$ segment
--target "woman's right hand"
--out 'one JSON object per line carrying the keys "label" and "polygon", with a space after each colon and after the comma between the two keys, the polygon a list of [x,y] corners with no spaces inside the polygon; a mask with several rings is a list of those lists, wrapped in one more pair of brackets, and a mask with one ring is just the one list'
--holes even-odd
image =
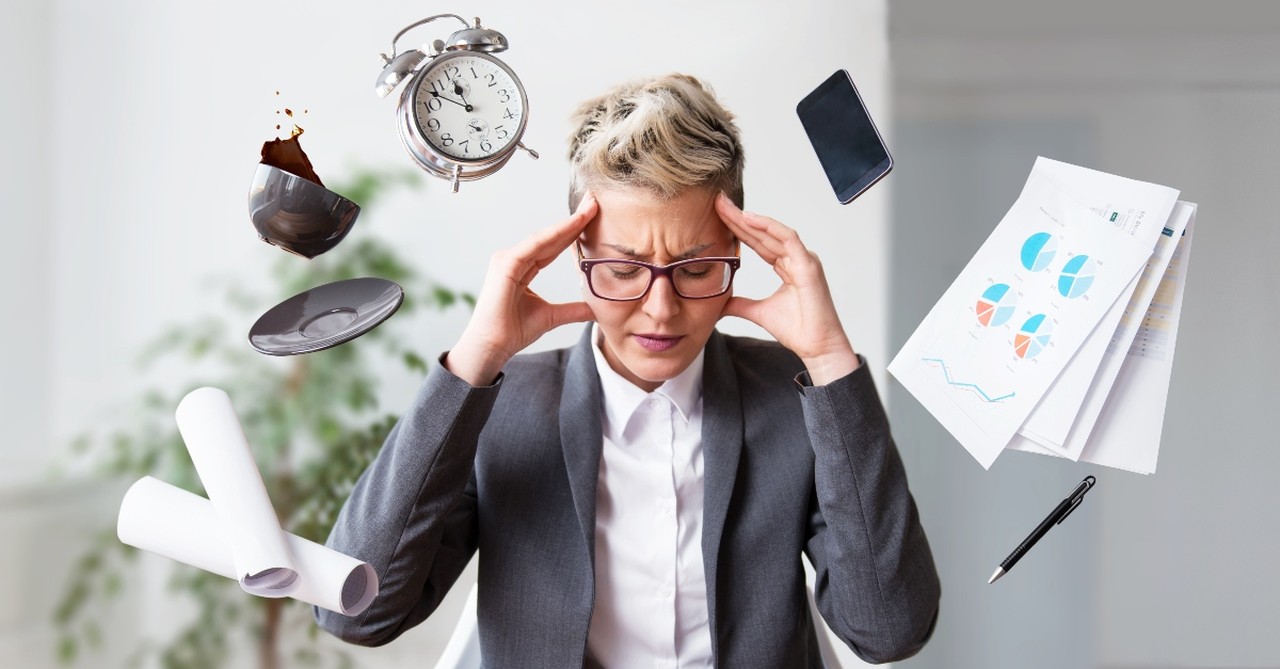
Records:
{"label": "woman's right hand", "polygon": [[598,207],[595,197],[588,192],[570,217],[551,227],[542,230],[512,248],[496,252],[491,258],[485,279],[470,320],[460,340],[447,354],[444,363],[448,370],[474,386],[491,385],[508,360],[551,330],[564,324],[591,320],[592,313],[585,301],[552,305],[528,288],[534,277],[574,242],[597,213]]}

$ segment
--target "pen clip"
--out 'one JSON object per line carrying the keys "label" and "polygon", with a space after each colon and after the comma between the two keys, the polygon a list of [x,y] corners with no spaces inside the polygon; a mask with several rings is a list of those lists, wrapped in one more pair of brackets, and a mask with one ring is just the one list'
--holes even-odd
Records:
{"label": "pen clip", "polygon": [[1080,504],[1083,500],[1083,496],[1078,496],[1072,503],[1065,513],[1058,520],[1055,524],[1061,524]]}
{"label": "pen clip", "polygon": [[1071,498],[1080,499],[1096,484],[1096,478],[1092,476],[1086,476],[1082,481],[1073,491],[1070,496]]}
{"label": "pen clip", "polygon": [[1070,497],[1072,501],[1070,506],[1062,516],[1057,520],[1055,524],[1061,524],[1080,504],[1083,500],[1086,493],[1095,485],[1096,481],[1095,477],[1091,476],[1086,476],[1084,480],[1074,489]]}

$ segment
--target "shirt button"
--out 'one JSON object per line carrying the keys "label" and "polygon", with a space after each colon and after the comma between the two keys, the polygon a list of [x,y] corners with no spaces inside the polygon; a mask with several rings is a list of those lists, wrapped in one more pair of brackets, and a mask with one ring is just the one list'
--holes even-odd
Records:
{"label": "shirt button", "polygon": [[672,590],[668,588],[662,588],[660,591],[660,596],[665,599],[671,598],[672,594]]}

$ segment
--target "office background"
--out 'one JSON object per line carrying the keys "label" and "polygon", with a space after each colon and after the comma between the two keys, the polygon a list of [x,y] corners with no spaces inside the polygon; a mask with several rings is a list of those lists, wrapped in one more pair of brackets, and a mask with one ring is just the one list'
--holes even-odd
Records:
{"label": "office background", "polygon": [[[5,101],[0,111],[0,184],[8,211],[0,253],[5,311],[0,357],[6,439],[0,445],[0,664],[54,667],[50,610],[90,529],[112,521],[123,486],[77,475],[48,478],[74,433],[118,421],[121,407],[138,389],[187,381],[190,369],[144,378],[137,371],[138,350],[168,325],[194,321],[218,305],[209,278],[231,274],[264,282],[281,252],[254,239],[244,200],[260,142],[270,138],[280,107],[304,108],[302,142],[322,178],[337,180],[355,167],[409,166],[394,129],[393,101],[376,99],[370,90],[392,35],[413,20],[441,11],[481,17],[511,38],[510,62],[529,90],[532,117],[525,142],[543,154],[537,163],[520,154],[498,175],[450,195],[442,181],[394,195],[363,215],[353,234],[393,240],[423,271],[459,290],[478,291],[488,254],[563,216],[565,118],[576,102],[631,76],[680,70],[704,77],[739,117],[747,147],[747,206],[792,224],[824,258],[846,329],[875,369],[944,582],[943,611],[933,642],[903,667],[1280,667],[1273,630],[1280,626],[1280,540],[1274,536],[1279,441],[1269,408],[1280,396],[1280,305],[1273,296],[1280,150],[1280,9],[1267,2],[1018,2],[1011,0],[806,3],[653,1],[636,6],[567,1],[550,8],[489,2],[435,3],[387,2],[354,9],[349,3],[237,0],[206,6],[155,2],[110,6],[76,0],[13,0],[0,9]],[[1200,209],[1158,472],[1149,477],[1012,452],[985,473],[883,370],[891,357],[1007,209],[1038,154],[1180,188]],[[899,162],[887,181],[847,208],[835,204],[791,111],[796,100],[839,66],[850,69]],[[136,576],[125,599],[102,618],[106,650],[79,666],[117,667],[141,639],[160,638],[191,610],[171,601],[160,576]],[[357,654],[360,667],[430,666],[452,627],[462,587],[438,615],[394,645]],[[1088,472],[1100,480],[1084,505],[997,585],[984,584],[995,564]],[[467,319],[462,307],[385,324],[431,354],[451,345]],[[416,384],[413,376],[388,368],[378,394],[387,411],[405,407]],[[552,299],[574,299],[577,282],[568,263],[559,262],[535,285]],[[750,258],[736,290],[759,297],[774,285],[762,263]],[[545,337],[538,349],[566,345],[578,334],[572,326]],[[418,42],[453,29],[432,24]],[[757,332],[745,323],[725,322],[732,332]]]}

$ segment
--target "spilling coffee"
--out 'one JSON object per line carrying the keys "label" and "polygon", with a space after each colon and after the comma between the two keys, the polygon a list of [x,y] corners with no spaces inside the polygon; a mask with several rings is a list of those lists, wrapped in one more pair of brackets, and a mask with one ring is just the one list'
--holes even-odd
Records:
{"label": "spilling coffee", "polygon": [[[310,259],[336,246],[350,230],[359,213],[359,206],[325,187],[298,142],[303,130],[295,124],[288,138],[269,140],[262,145],[261,160],[250,187],[249,202],[250,217],[261,239],[284,250]],[[285,108],[285,113],[292,119],[293,112]]]}
{"label": "spilling coffee", "polygon": [[[278,139],[270,140],[264,143],[261,150],[261,163],[273,166],[322,186],[323,183],[316,173],[308,157],[302,149],[299,139],[303,133],[303,129],[295,124],[287,139]],[[292,119],[293,114],[292,110],[286,108],[284,112]]]}

